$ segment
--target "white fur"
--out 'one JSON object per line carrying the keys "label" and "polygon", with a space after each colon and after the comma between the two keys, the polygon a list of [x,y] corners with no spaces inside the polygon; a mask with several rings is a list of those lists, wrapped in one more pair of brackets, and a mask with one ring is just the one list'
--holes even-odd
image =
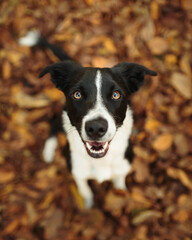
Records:
{"label": "white fur", "polygon": [[48,138],[45,143],[43,151],[43,159],[44,157],[45,162],[50,163],[53,161],[55,153],[55,151],[58,145],[58,141],[56,137],[54,136],[49,138]]}
{"label": "white fur", "polygon": [[106,180],[113,180],[115,187],[122,189],[125,189],[125,178],[130,169],[130,165],[127,159],[123,158],[128,145],[128,140],[130,136],[131,131],[133,122],[132,113],[128,106],[125,118],[123,124],[117,131],[110,144],[109,149],[106,155],[102,158],[96,159],[89,156],[83,143],[78,132],[74,126],[72,126],[69,118],[67,112],[64,111],[62,116],[65,130],[66,130],[70,147],[72,166],[72,172],[77,184],[79,190],[85,200],[86,207],[91,207],[93,203],[93,197],[92,193],[87,184],[87,179],[95,179],[99,182],[102,182]]}
{"label": "white fur", "polygon": [[27,32],[27,34],[23,37],[18,40],[19,45],[31,47],[36,45],[38,43],[40,36],[40,32],[36,30],[32,31]]}
{"label": "white fur", "polygon": [[94,107],[95,108],[90,109],[90,110],[87,115],[83,118],[82,123],[82,125],[81,134],[84,141],[88,141],[89,139],[89,138],[86,133],[85,128],[85,123],[88,121],[101,117],[107,120],[108,124],[108,129],[106,133],[100,140],[100,142],[103,142],[110,141],[113,137],[116,131],[115,121],[114,120],[112,116],[111,116],[106,108],[103,103],[101,92],[102,82],[102,78],[100,70],[98,70],[96,75],[95,82],[96,87],[97,91],[96,103]]}

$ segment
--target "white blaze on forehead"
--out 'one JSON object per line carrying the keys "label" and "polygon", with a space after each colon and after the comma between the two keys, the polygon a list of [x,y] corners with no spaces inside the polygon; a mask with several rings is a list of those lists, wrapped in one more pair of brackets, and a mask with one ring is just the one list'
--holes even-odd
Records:
{"label": "white blaze on forehead", "polygon": [[96,101],[93,108],[88,111],[87,115],[85,115],[82,121],[82,136],[84,140],[90,140],[87,135],[85,129],[85,123],[88,121],[96,119],[100,117],[104,118],[108,123],[108,129],[106,133],[102,138],[100,141],[110,141],[113,137],[114,136],[116,131],[116,127],[115,122],[113,118],[105,106],[104,103],[102,96],[102,88],[103,82],[102,75],[100,70],[97,70],[96,77],[95,76],[96,94]]}
{"label": "white blaze on forehead", "polygon": [[100,70],[98,70],[96,74],[95,82],[97,90],[97,99],[96,97],[97,101],[97,104],[102,102],[101,90],[102,82],[102,78]]}

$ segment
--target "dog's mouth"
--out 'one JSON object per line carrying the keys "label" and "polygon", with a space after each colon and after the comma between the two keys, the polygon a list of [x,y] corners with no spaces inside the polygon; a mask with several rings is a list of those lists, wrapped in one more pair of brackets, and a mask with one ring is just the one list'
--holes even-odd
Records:
{"label": "dog's mouth", "polygon": [[89,155],[94,158],[101,158],[105,156],[108,150],[110,142],[86,142],[88,141],[84,142],[85,144],[86,149]]}

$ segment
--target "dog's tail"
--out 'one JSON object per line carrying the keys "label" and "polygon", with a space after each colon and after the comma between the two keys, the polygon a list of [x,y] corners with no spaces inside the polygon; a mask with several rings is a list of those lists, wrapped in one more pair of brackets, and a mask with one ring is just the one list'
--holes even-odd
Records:
{"label": "dog's tail", "polygon": [[39,45],[40,46],[44,48],[49,48],[61,61],[68,60],[74,60],[69,56],[59,47],[55,45],[48,42],[45,37],[41,36],[40,32],[36,30],[37,31],[31,31],[27,32],[27,34],[23,37],[18,40],[18,43],[23,46],[27,46],[31,47]]}

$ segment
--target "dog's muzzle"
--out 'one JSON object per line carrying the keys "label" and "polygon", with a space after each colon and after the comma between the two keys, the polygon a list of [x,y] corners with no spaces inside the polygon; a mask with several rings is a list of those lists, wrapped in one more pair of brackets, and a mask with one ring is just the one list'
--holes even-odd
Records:
{"label": "dog's muzzle", "polygon": [[108,150],[110,142],[103,142],[102,139],[105,135],[108,129],[108,122],[104,119],[100,117],[100,118],[95,119],[87,121],[85,124],[85,131],[87,135],[90,140],[88,141],[84,141],[86,149],[89,155],[94,158],[99,158],[104,157]]}

